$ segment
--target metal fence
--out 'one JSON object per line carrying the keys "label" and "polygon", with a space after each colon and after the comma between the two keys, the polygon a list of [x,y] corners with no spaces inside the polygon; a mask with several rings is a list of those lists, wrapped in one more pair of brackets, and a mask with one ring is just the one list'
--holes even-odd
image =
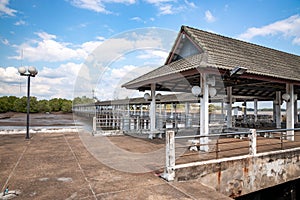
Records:
{"label": "metal fence", "polygon": [[289,149],[297,147],[300,147],[300,128],[294,129],[286,129],[264,130],[249,129],[249,131],[220,134],[200,135],[186,135],[178,136],[174,130],[166,130],[166,163],[164,177],[168,180],[173,180],[175,176],[175,169],[193,165],[197,162],[225,158],[248,155],[254,156],[258,153]]}

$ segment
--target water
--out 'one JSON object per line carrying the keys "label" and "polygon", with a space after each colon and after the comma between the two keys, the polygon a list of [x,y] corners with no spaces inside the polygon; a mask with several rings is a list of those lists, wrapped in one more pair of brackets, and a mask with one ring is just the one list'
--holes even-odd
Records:
{"label": "water", "polygon": [[259,191],[246,195],[245,195],[235,199],[240,200],[300,200],[300,179],[296,179],[298,180],[291,181],[272,187]]}
{"label": "water", "polygon": [[[72,114],[30,114],[30,122],[29,129],[30,133],[43,133],[66,132],[73,132],[78,130],[82,128],[84,124],[77,120],[74,120]],[[0,134],[26,134],[26,114],[18,113],[11,114],[7,117],[0,118]],[[4,115],[9,115],[7,114],[1,114]]]}

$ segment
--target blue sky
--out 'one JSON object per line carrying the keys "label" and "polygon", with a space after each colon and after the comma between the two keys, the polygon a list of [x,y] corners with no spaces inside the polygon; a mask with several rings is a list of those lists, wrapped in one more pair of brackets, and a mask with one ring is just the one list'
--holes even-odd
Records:
{"label": "blue sky", "polygon": [[[112,43],[117,40],[111,40],[126,32],[147,27],[156,27],[173,31],[172,42],[182,24],[200,29],[243,40],[295,54],[300,55],[300,0],[294,0],[285,1],[279,0],[183,0],[25,0],[0,0],[0,96],[9,95],[26,96],[26,78],[18,75],[17,68],[21,66],[34,66],[39,70],[39,74],[32,81],[32,94],[40,99],[59,98],[74,99],[74,87],[77,77],[84,74],[83,65],[95,48],[102,45],[108,41]],[[99,75],[97,88],[95,88],[96,94],[99,99],[120,98],[120,96],[113,96],[114,91],[110,88],[101,88],[101,82],[108,80],[113,87],[117,87],[126,80],[132,78],[129,73],[138,69],[143,73],[152,67],[145,69],[146,64],[158,66],[162,64],[167,54],[167,49],[150,51],[136,52],[114,58],[112,63],[102,76]],[[87,96],[92,94],[90,86],[82,84],[87,90]],[[112,45],[108,45],[107,49],[103,53],[109,52]],[[134,59],[135,56],[139,56],[140,60]],[[155,41],[160,48],[159,41]],[[154,62],[149,64],[150,59]]]}

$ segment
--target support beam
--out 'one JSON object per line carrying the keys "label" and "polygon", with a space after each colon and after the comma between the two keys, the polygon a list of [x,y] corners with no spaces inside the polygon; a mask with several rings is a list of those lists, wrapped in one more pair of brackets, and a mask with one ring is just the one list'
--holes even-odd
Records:
{"label": "support beam", "polygon": [[151,96],[150,113],[150,130],[149,139],[153,139],[153,133],[155,132],[156,128],[155,126],[156,122],[156,107],[155,90],[155,83],[152,83],[151,86]]}
{"label": "support beam", "polygon": [[254,99],[254,122],[257,122],[258,120],[258,99]]}
{"label": "support beam", "polygon": [[280,130],[281,126],[281,120],[282,122],[281,115],[281,91],[276,91],[276,103],[275,112],[275,116],[276,128],[279,128]]}
{"label": "support beam", "polygon": [[190,126],[190,119],[189,114],[190,116],[189,112],[190,114],[190,104],[191,103],[187,102],[185,104],[185,128],[189,128]]}
{"label": "support beam", "polygon": [[[293,84],[286,84],[286,93],[290,95],[290,97],[289,101],[286,102],[286,128],[289,129],[294,129],[294,99],[295,101],[294,94],[294,88]],[[291,141],[294,141],[294,130],[290,131],[287,131],[287,139]]]}
{"label": "support beam", "polygon": [[247,123],[247,102],[248,101],[244,100],[244,106],[243,115],[243,119],[244,123]]}
{"label": "support beam", "polygon": [[295,98],[294,109],[294,117],[295,123],[298,123],[299,122],[298,115],[298,107],[297,98],[297,94],[295,94]]}
{"label": "support beam", "polygon": [[227,128],[232,128],[232,99],[233,101],[232,96],[232,87],[227,87]]}
{"label": "support beam", "polygon": [[[209,134],[209,88],[207,82],[207,77],[205,73],[202,73],[200,78],[200,82],[202,91],[201,105],[200,116],[200,135],[204,135],[204,136]],[[201,145],[206,144],[208,144],[208,138],[207,137],[204,137],[200,138],[200,143]],[[200,146],[200,150],[206,151],[210,150],[209,149],[208,145],[204,145],[206,146]]]}

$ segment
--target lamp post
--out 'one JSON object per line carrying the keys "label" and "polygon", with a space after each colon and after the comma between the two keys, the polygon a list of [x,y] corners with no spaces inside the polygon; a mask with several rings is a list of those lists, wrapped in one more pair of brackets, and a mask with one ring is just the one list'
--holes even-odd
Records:
{"label": "lamp post", "polygon": [[24,67],[20,67],[18,70],[21,76],[26,76],[28,77],[27,90],[27,120],[26,131],[26,135],[25,139],[30,139],[29,134],[29,121],[30,105],[30,77],[34,77],[36,76],[38,72],[36,68],[32,66],[31,66],[27,69]]}

